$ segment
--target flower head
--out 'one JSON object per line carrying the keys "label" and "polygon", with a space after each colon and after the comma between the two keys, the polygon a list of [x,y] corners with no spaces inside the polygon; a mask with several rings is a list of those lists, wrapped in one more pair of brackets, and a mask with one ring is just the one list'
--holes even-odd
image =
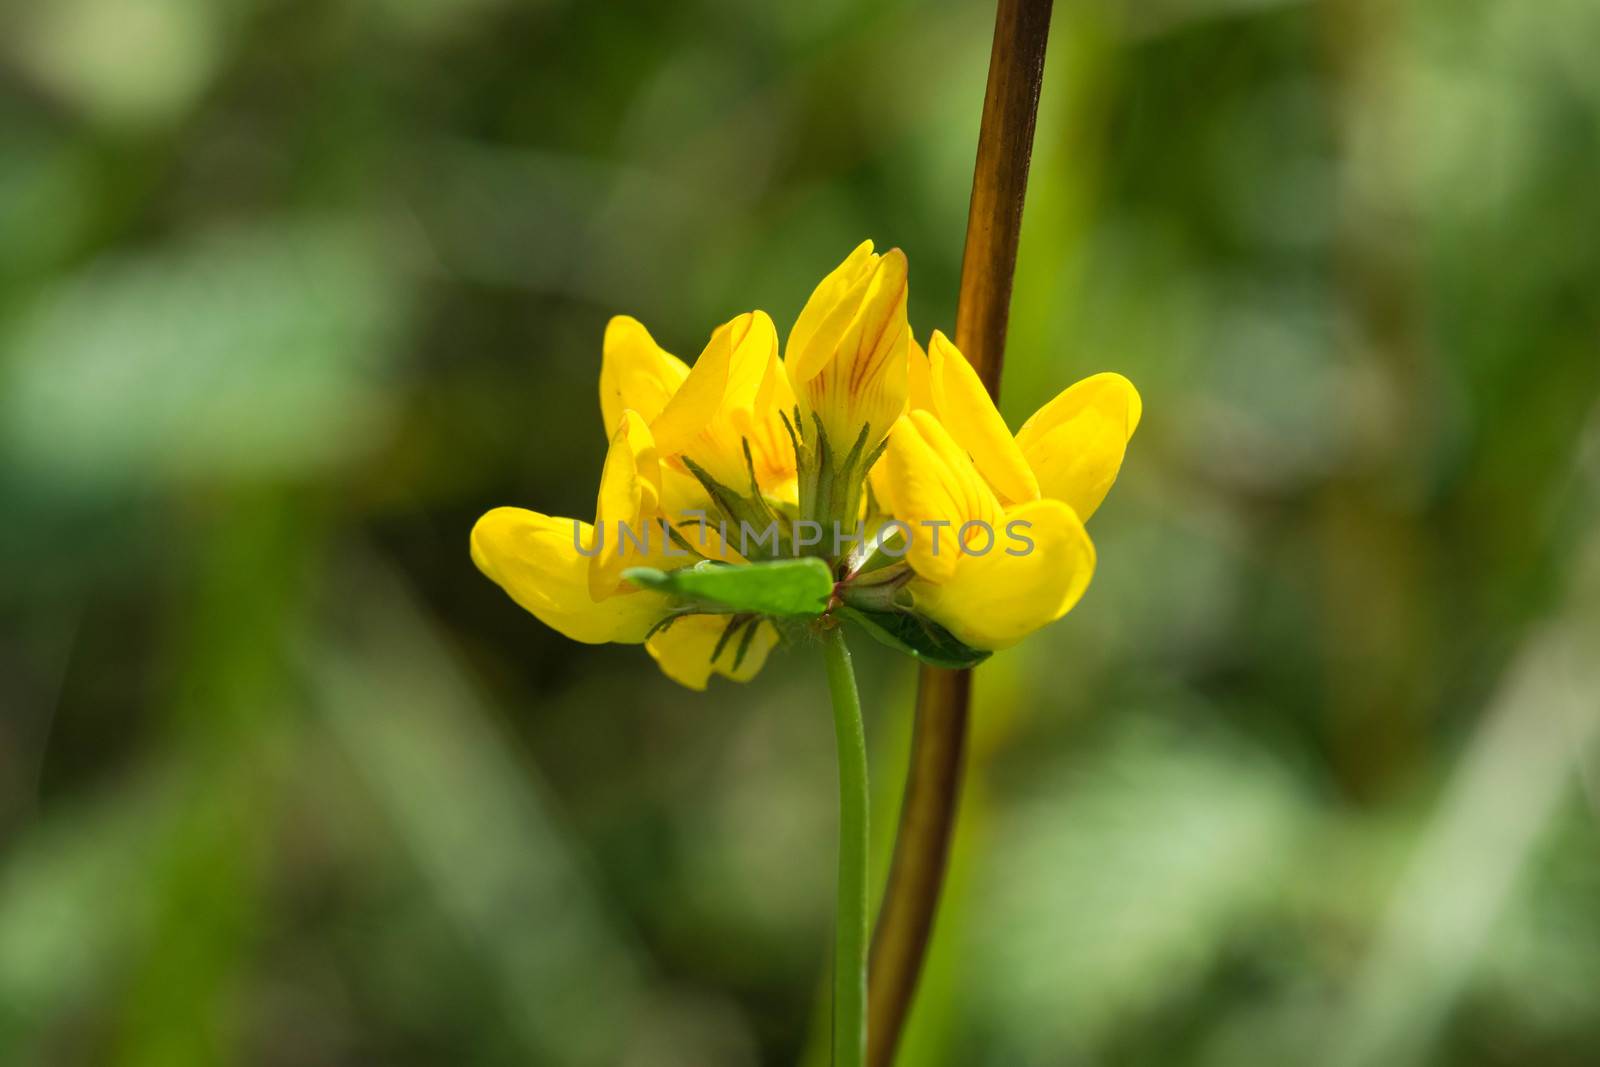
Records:
{"label": "flower head", "polygon": [[[735,618],[705,615],[683,616],[671,596],[629,582],[624,572],[633,567],[652,567],[670,571],[692,563],[695,555],[674,545],[662,508],[661,467],[655,442],[642,416],[632,408],[620,410],[602,471],[594,524],[508,507],[495,508],[479,519],[471,534],[471,556],[481,571],[536,617],[569,638],[586,643],[643,643],[667,675],[692,688],[704,688],[713,671],[744,681],[757,672],[778,637],[771,624],[759,619],[739,619],[738,634],[729,632]],[[740,638],[731,648],[724,636]]]}
{"label": "flower head", "polygon": [[866,241],[818,285],[792,329],[781,360],[776,328],[764,311],[744,313],[717,327],[692,367],[664,350],[639,321],[620,315],[606,329],[600,373],[601,416],[609,440],[592,523],[497,507],[478,520],[471,537],[472,558],[514,600],[556,630],[581,642],[643,643],[667,675],[700,689],[714,672],[742,681],[755,674],[783,633],[848,618],[927,662],[967,666],[1065,614],[1080,599],[1093,573],[1096,552],[1082,524],[1109,491],[1141,412],[1138,394],[1119,374],[1098,374],[1063,391],[1012,434],[960,350],[936,330],[925,352],[912,338],[906,318],[906,259],[898,249],[879,255]]}

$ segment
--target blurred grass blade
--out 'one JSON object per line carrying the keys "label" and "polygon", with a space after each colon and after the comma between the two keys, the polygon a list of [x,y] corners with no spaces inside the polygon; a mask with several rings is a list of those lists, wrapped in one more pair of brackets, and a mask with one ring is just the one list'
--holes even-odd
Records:
{"label": "blurred grass blade", "polygon": [[35,825],[21,846],[7,851],[0,875],[0,1063],[33,1063],[45,1033],[65,1004],[79,1003],[116,967],[154,902],[161,873],[146,861],[184,820],[188,790],[164,773],[125,783],[102,803],[76,806]]}
{"label": "blurred grass blade", "polygon": [[395,579],[376,564],[360,558],[347,571],[361,591],[342,626],[343,640],[306,646],[302,657],[317,705],[407,845],[441,908],[469,938],[496,978],[506,1015],[536,1060],[579,1067],[617,1064],[640,1005],[642,966],[606,915],[554,810],[537,791],[532,768],[514,758],[515,743],[498,727],[452,657]]}
{"label": "blurred grass blade", "polygon": [[31,479],[57,487],[96,490],[193,480],[262,479],[306,474],[366,453],[387,424],[390,340],[399,324],[405,292],[380,232],[358,225],[279,220],[278,224],[199,239],[177,250],[105,261],[49,287],[0,341],[0,453]]}
{"label": "blurred grass blade", "polygon": [[1331,1067],[1394,1067],[1434,1061],[1433,1038],[1474,969],[1479,954],[1523,876],[1537,842],[1573,783],[1577,756],[1600,739],[1600,663],[1594,656],[1600,621],[1594,618],[1552,624],[1529,641],[1460,767],[1392,903],[1375,951],[1362,969],[1344,1019],[1329,1031],[1337,1036],[1323,1061]]}
{"label": "blurred grass blade", "polygon": [[1287,767],[1218,728],[1179,727],[1155,717],[1127,715],[1107,726],[1109,737],[1093,758],[1061,753],[996,820],[981,869],[974,878],[967,965],[1006,979],[973,990],[983,1016],[996,1022],[996,1063],[1108,1062],[1119,1036],[1201,989],[1227,952],[1235,924],[1267,906],[1314,836],[1313,812]]}

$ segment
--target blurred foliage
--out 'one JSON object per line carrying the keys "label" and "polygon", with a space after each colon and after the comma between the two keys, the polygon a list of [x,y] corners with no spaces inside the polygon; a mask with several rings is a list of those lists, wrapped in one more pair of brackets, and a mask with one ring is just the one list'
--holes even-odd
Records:
{"label": "blurred foliage", "polygon": [[[604,320],[626,310],[688,357],[718,321],[760,306],[786,327],[817,278],[865,235],[910,253],[916,330],[950,327],[991,16],[987,6],[899,1],[794,5],[513,3],[507,0],[0,0],[0,937],[0,1062],[22,1064],[791,1064],[816,1051],[832,880],[832,750],[818,657],[790,649],[750,687],[676,690],[638,650],[566,644],[472,570],[465,535],[477,513],[503,503],[587,515],[603,451],[594,387]],[[1056,9],[1002,402],[1013,421],[1084,373],[1117,368],[1140,384],[1147,412],[1119,487],[1094,523],[1101,573],[1072,617],[981,668],[971,784],[946,908],[903,1061],[909,1065],[1582,1065],[1600,1048],[1600,762],[1600,407],[1599,7],[1586,1],[1064,0]],[[880,856],[887,856],[909,724],[910,664],[863,644]]]}

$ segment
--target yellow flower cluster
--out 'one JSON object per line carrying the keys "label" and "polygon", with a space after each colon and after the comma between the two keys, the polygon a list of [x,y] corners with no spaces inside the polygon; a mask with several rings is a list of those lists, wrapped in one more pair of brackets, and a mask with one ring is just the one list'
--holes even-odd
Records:
{"label": "yellow flower cluster", "polygon": [[898,249],[878,255],[868,240],[818,284],[781,349],[774,323],[763,311],[744,314],[717,328],[691,368],[661,348],[637,320],[617,316],[606,329],[600,378],[601,412],[609,443],[592,524],[504,506],[484,514],[471,533],[475,564],[527,610],[566,636],[582,642],[643,642],[666,674],[685,685],[702,689],[713,672],[744,681],[756,673],[780,635],[775,619],[704,611],[625,577],[630,566],[668,571],[709,559],[734,565],[803,553],[824,558],[838,583],[831,604],[908,614],[930,622],[973,650],[1004,648],[1069,611],[1091,580],[1096,554],[1083,525],[1111,488],[1142,410],[1138,393],[1120,374],[1101,373],[1068,387],[1012,434],[960,350],[936,330],[925,351],[913,338],[907,320],[907,261]]}

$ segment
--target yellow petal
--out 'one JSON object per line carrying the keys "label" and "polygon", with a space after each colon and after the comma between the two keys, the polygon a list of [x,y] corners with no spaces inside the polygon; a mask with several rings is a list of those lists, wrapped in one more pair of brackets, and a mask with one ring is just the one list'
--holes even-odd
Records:
{"label": "yellow petal", "polygon": [[1014,504],[1039,498],[1039,487],[1034,474],[980,379],[965,357],[942,332],[934,331],[929,345],[930,383],[934,409],[951,434],[971,455],[979,470],[1003,499]]}
{"label": "yellow petal", "polygon": [[[869,239],[857,246],[844,261],[818,284],[796,321],[787,340],[786,360],[793,382],[807,381],[819,371],[832,355],[833,344],[848,322],[851,309],[843,305],[846,294],[866,281],[880,258],[873,253],[874,243]],[[828,328],[833,338],[821,344],[814,344],[827,319],[841,316],[842,320]]]}
{"label": "yellow petal", "polygon": [[629,316],[615,316],[607,325],[603,346],[603,358],[600,379],[600,396],[603,420],[608,440],[616,433],[624,409],[636,410],[648,424],[659,416],[689,373],[688,367],[660,347],[641,323]]}
{"label": "yellow petal", "polygon": [[985,555],[963,554],[953,575],[941,584],[915,578],[910,586],[916,608],[935,620],[968,645],[982,650],[1009,647],[1035,630],[1061,617],[1075,605],[1089,584],[1095,565],[1095,549],[1075,512],[1062,502],[1046,499],[1022,504],[1007,510],[993,546]]}
{"label": "yellow petal", "polygon": [[616,591],[624,568],[655,565],[654,557],[665,548],[659,523],[661,487],[660,466],[651,432],[637,412],[625,408],[609,447],[597,497],[594,541],[584,547],[592,556],[589,561],[589,591],[598,602]]}
{"label": "yellow petal", "polygon": [[[743,346],[737,358],[759,362],[759,383],[752,402],[747,408],[734,408],[731,430],[749,442],[759,487],[766,495],[793,502],[796,496],[796,458],[790,431],[785,428],[785,418],[792,421],[796,400],[779,354],[776,331],[766,313],[756,312],[757,320],[752,333],[753,343]],[[751,354],[747,356],[742,351],[743,347],[749,347]]]}
{"label": "yellow petal", "polygon": [[[869,472],[870,488],[880,514],[893,517],[896,513],[893,478],[890,473],[890,463],[886,450]],[[891,429],[891,442],[893,432]]]}
{"label": "yellow petal", "polygon": [[1140,420],[1143,407],[1138,392],[1126,378],[1116,373],[1101,373],[1075,383],[1034,414],[1017,434],[1017,443],[1035,474],[1042,496],[1067,502],[1085,521],[1096,511],[1116,480],[1128,443]]}
{"label": "yellow petal", "polygon": [[907,261],[898,248],[876,257],[865,243],[817,287],[790,336],[784,361],[809,434],[813,415],[819,418],[832,448],[842,458],[867,428],[865,449],[874,449],[906,406],[909,329],[906,319]]}
{"label": "yellow petal", "polygon": [[471,532],[471,554],[475,563],[484,574],[503,588],[517,603],[552,628],[574,640],[587,643],[619,642],[636,644],[667,611],[667,598],[655,592],[632,589],[597,601],[590,595],[588,581],[589,561],[579,550],[590,543],[594,533],[588,524],[575,519],[555,518],[518,508],[504,507],[492,510],[480,518]]}
{"label": "yellow petal", "polygon": [[[905,558],[917,574],[934,581],[945,581],[953,575],[962,556],[961,528],[972,521],[996,531],[1002,514],[998,500],[976,469],[969,456],[930,412],[917,410],[895,422],[883,459],[885,488],[892,499],[894,517],[910,526],[910,544]],[[976,528],[969,535],[982,533]]]}
{"label": "yellow petal", "polygon": [[[766,313],[758,311],[742,315],[717,328],[676,396],[651,427],[664,462],[686,457],[727,487],[744,493],[749,487],[751,468],[764,492],[779,492],[795,478],[795,459],[792,442],[779,414],[793,408],[794,398],[780,361],[775,328]],[[751,453],[748,462],[744,454],[747,442]]]}
{"label": "yellow petal", "polygon": [[691,369],[680,390],[651,428],[663,457],[674,457],[687,453],[707,428],[741,396],[752,400],[756,389],[750,358],[736,359],[741,349],[752,350],[754,315],[745,314],[717,327]]}
{"label": "yellow petal", "polygon": [[760,621],[737,671],[733,666],[737,651],[745,636],[742,630],[727,642],[714,664],[711,657],[729,621],[727,616],[686,616],[652,636],[646,644],[647,650],[668,677],[685,686],[697,690],[704,690],[713,672],[740,682],[748,681],[758,673],[779,636],[769,622]]}
{"label": "yellow petal", "polygon": [[717,329],[676,392],[658,417],[651,421],[650,426],[662,455],[670,456],[681,454],[689,444],[714,417],[723,405],[728,389],[734,347],[730,342],[730,333],[733,323],[727,323]]}
{"label": "yellow petal", "polygon": [[916,340],[914,336],[908,336],[908,398],[907,411],[926,410],[937,412],[937,406],[934,400],[929,355]]}
{"label": "yellow petal", "polygon": [[[919,410],[936,412],[932,391],[928,354],[908,330],[908,388],[906,414]],[[895,513],[893,482],[889,475],[887,458],[880,456],[869,473],[869,480],[878,510],[882,515],[891,516]]]}

